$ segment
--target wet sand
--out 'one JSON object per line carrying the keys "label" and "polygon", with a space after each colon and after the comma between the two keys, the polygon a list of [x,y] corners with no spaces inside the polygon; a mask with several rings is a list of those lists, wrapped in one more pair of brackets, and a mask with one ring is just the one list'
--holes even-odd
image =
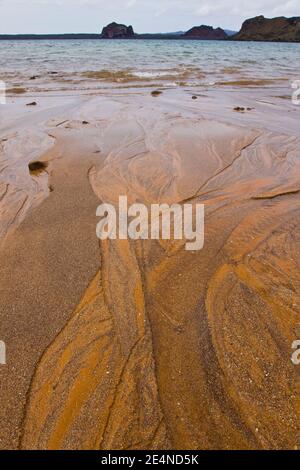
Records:
{"label": "wet sand", "polygon": [[26,396],[36,366],[42,353],[61,330],[79,301],[91,278],[96,274],[100,261],[99,247],[95,234],[94,216],[97,205],[97,200],[88,182],[88,171],[95,161],[94,147],[86,145],[84,160],[75,134],[59,139],[59,132],[55,131],[59,143],[41,159],[45,161],[53,159],[51,175],[51,192],[43,204],[30,212],[21,225],[6,241],[0,253],[1,279],[1,336],[7,345],[7,365],[1,369],[1,400],[3,413],[1,417],[1,443],[6,447],[18,447],[19,439],[26,401]]}
{"label": "wet sand", "polygon": [[[5,192],[1,201],[7,229],[0,250],[1,282],[1,338],[7,342],[8,365],[1,369],[1,448],[44,449],[294,449],[299,446],[300,369],[291,363],[291,345],[300,335],[299,261],[300,185],[300,134],[298,130],[299,110],[286,101],[258,91],[209,93],[193,101],[189,92],[170,90],[153,99],[149,92],[113,93],[109,96],[85,97],[58,110],[45,101],[39,111],[28,112],[28,133],[37,131],[47,137],[47,148],[39,159],[50,163],[45,174],[35,178],[39,190],[34,192],[28,181],[18,183],[30,198],[21,218],[16,217],[20,193],[14,194],[13,205]],[[119,195],[128,195],[129,202],[205,203],[205,246],[201,252],[187,252],[180,241],[98,241],[96,237],[96,206],[102,202],[117,203]],[[253,108],[241,114],[233,110],[237,106]],[[14,142],[22,130],[12,127]],[[8,178],[6,183],[13,186],[17,183]],[[6,128],[0,135],[5,140]]]}

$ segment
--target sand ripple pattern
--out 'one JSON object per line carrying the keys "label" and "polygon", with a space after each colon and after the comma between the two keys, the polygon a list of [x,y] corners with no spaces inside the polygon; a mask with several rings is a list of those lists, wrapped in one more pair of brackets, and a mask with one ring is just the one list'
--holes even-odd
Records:
{"label": "sand ripple pattern", "polygon": [[212,121],[180,118],[167,114],[155,115],[143,111],[118,116],[102,129],[100,150],[105,163],[90,172],[90,181],[99,201],[116,203],[118,195],[127,194],[132,202],[205,202],[206,212],[205,249],[199,252],[186,252],[181,242],[113,241],[101,243],[101,268],[69,322],[42,357],[33,380],[29,396],[21,444],[22,448],[49,449],[201,449],[296,448],[299,444],[300,397],[299,392],[299,371],[291,362],[291,345],[299,331],[300,295],[300,226],[300,139]]}

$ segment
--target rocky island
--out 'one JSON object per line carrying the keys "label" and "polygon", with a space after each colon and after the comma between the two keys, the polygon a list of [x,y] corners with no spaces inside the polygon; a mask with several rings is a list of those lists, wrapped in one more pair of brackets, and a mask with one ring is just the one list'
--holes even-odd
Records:
{"label": "rocky island", "polygon": [[102,39],[130,39],[134,37],[135,36],[134,31],[132,26],[127,26],[122,24],[118,24],[115,22],[110,23],[110,24],[103,28],[101,36]]}

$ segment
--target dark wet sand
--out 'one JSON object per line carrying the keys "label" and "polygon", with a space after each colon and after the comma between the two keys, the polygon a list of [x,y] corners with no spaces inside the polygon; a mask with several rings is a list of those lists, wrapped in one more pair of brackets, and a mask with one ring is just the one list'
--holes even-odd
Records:
{"label": "dark wet sand", "polygon": [[[88,180],[88,170],[100,157],[94,154],[92,149],[83,155],[75,134],[62,141],[43,157],[45,160],[54,158],[52,175],[50,180],[53,190],[48,198],[37,208],[32,211],[18,229],[9,236],[0,252],[1,304],[0,310],[1,320],[1,336],[7,346],[7,366],[1,368],[0,394],[1,398],[0,438],[1,448],[17,448],[27,393],[36,366],[42,353],[61,330],[79,301],[88,284],[99,268],[100,260],[98,241],[95,236],[95,213],[98,201],[92,190]],[[61,151],[64,159],[54,159]]]}

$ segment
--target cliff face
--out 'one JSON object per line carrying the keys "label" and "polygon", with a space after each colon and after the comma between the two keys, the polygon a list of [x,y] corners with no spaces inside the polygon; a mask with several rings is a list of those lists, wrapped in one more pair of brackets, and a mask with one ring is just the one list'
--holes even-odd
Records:
{"label": "cliff face", "polygon": [[134,36],[134,31],[132,26],[128,26],[120,24],[114,22],[103,28],[102,33],[102,38],[107,39],[120,39],[133,38]]}
{"label": "cliff face", "polygon": [[269,19],[263,16],[259,16],[254,18],[249,19],[244,22],[240,31],[234,38],[236,40],[271,41],[283,41],[300,42],[300,17],[291,17],[293,18],[280,17]]}
{"label": "cliff face", "polygon": [[227,39],[227,35],[223,29],[219,28],[214,29],[214,28],[210,26],[202,25],[203,26],[198,26],[194,27],[188,31],[184,34],[184,37],[189,38],[208,40],[222,40]]}

